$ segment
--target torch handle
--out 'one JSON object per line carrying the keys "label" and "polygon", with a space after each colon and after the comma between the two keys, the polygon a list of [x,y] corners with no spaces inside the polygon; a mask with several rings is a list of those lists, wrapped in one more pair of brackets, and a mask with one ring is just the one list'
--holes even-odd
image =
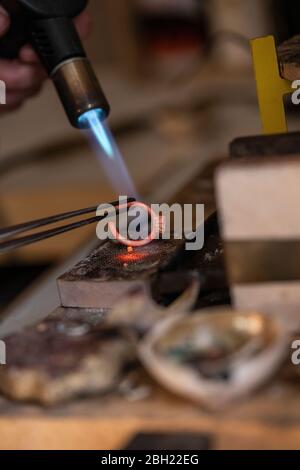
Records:
{"label": "torch handle", "polygon": [[[0,57],[8,59],[14,59],[18,57],[21,47],[29,41],[37,51],[39,55],[47,55],[48,46],[47,42],[49,33],[52,47],[65,49],[73,45],[79,49],[79,42],[74,31],[64,32],[62,28],[74,29],[67,24],[68,20],[70,25],[72,19],[80,13],[88,5],[88,0],[0,0],[0,4],[9,14],[11,18],[11,25],[9,30],[4,37],[0,39]],[[44,62],[52,59],[44,57]],[[53,35],[57,34],[57,42]]]}

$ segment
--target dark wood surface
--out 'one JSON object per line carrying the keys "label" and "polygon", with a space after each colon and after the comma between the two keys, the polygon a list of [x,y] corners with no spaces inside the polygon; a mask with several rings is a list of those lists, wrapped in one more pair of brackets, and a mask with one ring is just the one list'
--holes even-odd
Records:
{"label": "dark wood surface", "polygon": [[291,133],[268,135],[261,135],[242,137],[235,139],[230,145],[230,157],[233,158],[249,157],[253,156],[262,157],[278,156],[293,155],[300,155],[300,132],[293,132]]}

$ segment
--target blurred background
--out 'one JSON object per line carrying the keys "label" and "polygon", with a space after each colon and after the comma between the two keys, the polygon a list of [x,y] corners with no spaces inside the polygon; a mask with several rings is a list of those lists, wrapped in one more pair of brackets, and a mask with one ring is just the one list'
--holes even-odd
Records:
{"label": "blurred background", "polygon": [[[261,132],[248,39],[274,33],[278,42],[300,32],[300,2],[279,0],[90,0],[90,9],[94,24],[93,33],[87,43],[87,48],[112,107],[110,123],[130,172],[141,196],[148,202],[160,202],[180,200],[183,189],[190,185],[194,177],[202,174],[201,184],[191,191],[194,202],[205,202],[209,213],[213,208],[212,168],[221,160],[227,157],[228,144],[233,137]],[[99,161],[86,136],[70,127],[52,86],[49,82],[41,94],[17,112],[0,117],[0,227],[65,211],[93,205],[117,198],[118,190],[103,173]],[[46,269],[62,261],[94,235],[92,227],[23,249],[0,259],[0,311]],[[298,117],[293,115],[290,126],[299,129]]]}

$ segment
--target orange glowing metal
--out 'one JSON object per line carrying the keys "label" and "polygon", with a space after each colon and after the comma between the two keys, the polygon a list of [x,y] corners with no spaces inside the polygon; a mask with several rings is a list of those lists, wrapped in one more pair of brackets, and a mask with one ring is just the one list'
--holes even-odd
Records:
{"label": "orange glowing metal", "polygon": [[119,254],[117,257],[118,261],[119,261],[126,266],[130,265],[131,264],[141,262],[146,259],[148,255],[144,253],[137,253],[133,252],[135,253],[127,253]]}
{"label": "orange glowing metal", "polygon": [[[141,208],[146,211],[150,215],[151,221],[151,231],[149,235],[145,239],[141,240],[132,240],[128,239],[120,234],[113,222],[109,222],[109,229],[114,239],[120,243],[132,249],[133,251],[133,247],[141,247],[146,245],[150,243],[157,238],[157,237],[162,230],[164,223],[163,218],[158,216],[150,207],[143,203],[137,202],[133,202],[123,207],[131,207],[133,206]],[[123,208],[120,205],[119,208]]]}

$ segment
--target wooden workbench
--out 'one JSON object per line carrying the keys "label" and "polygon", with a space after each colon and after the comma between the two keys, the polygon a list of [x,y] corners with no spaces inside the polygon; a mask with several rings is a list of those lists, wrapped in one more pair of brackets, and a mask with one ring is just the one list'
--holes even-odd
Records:
{"label": "wooden workbench", "polygon": [[204,411],[198,406],[188,403],[154,387],[150,398],[139,402],[130,402],[126,398],[114,396],[79,401],[50,410],[46,410],[33,406],[17,406],[5,400],[0,400],[0,449],[101,449],[105,450],[122,449],[138,432],[195,432],[210,435],[213,449],[296,449],[300,447],[300,409],[299,404],[300,378],[298,384],[290,384],[286,381],[277,380],[251,398],[224,411],[212,414]]}
{"label": "wooden workbench", "polygon": [[[48,409],[33,405],[21,405],[10,402],[4,398],[0,399],[0,449],[122,449],[139,432],[195,432],[210,436],[213,449],[294,449],[300,447],[300,370],[287,364],[273,381],[260,391],[240,403],[235,403],[228,409],[214,413],[207,412],[199,406],[174,396],[159,387],[147,377],[142,376],[142,383],[149,387],[151,392],[147,398],[139,401],[132,401],[128,396],[115,393],[108,396],[83,399]],[[212,179],[214,164],[208,166],[187,188],[175,196],[173,200],[193,202],[198,198],[205,201],[209,213],[214,207]],[[23,296],[23,312],[18,317],[18,312],[11,313],[2,327],[7,332],[13,331],[23,323],[26,316],[31,312]],[[42,292],[53,292],[55,285],[48,287],[43,285],[37,291]],[[35,312],[34,318],[35,323],[40,317]]]}

